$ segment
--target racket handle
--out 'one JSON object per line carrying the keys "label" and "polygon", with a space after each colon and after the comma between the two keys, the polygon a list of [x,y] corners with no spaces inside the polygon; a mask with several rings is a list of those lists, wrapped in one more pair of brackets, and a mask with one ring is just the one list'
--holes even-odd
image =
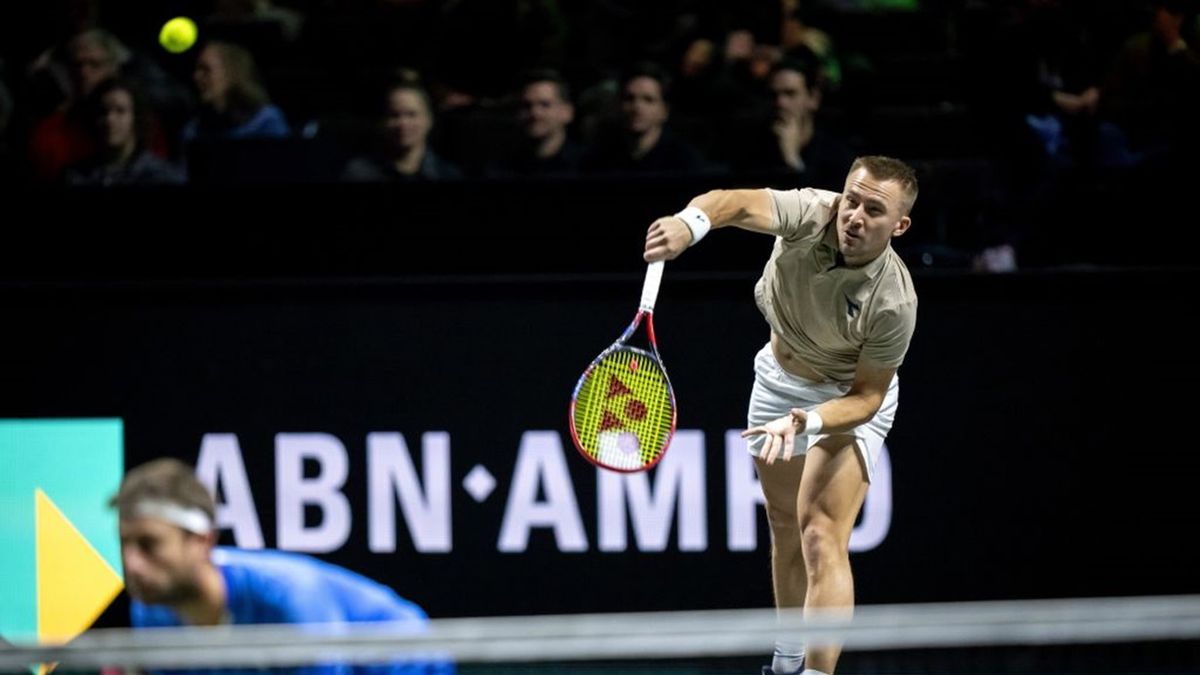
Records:
{"label": "racket handle", "polygon": [[659,292],[664,265],[664,261],[658,261],[648,264],[647,270],[642,292],[641,302],[639,309],[646,312],[653,312],[657,296]]}

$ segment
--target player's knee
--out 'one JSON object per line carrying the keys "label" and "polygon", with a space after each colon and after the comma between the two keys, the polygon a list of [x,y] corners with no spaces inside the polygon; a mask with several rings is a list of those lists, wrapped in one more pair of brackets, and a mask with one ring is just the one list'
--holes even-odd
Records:
{"label": "player's knee", "polygon": [[826,517],[807,518],[803,525],[801,535],[801,542],[803,554],[810,575],[818,574],[828,566],[844,558],[847,554],[836,532],[833,521]]}

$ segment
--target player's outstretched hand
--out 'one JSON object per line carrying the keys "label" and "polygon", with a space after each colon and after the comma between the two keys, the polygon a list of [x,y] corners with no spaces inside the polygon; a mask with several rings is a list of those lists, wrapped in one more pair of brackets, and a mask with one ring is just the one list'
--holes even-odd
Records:
{"label": "player's outstretched hand", "polygon": [[794,408],[786,415],[763,425],[752,427],[742,432],[741,436],[746,439],[759,435],[766,435],[759,457],[769,465],[781,456],[784,461],[789,461],[794,455],[796,433],[805,428],[807,421],[807,416],[805,410]]}

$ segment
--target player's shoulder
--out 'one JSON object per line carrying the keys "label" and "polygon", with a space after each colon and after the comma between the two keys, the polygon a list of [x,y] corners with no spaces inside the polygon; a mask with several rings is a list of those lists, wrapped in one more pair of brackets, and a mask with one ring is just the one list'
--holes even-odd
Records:
{"label": "player's shoulder", "polygon": [[212,562],[219,567],[245,571],[250,573],[285,576],[289,574],[317,574],[326,563],[307,555],[286,551],[271,549],[245,549],[229,547],[215,547],[212,556]]}
{"label": "player's shoulder", "polygon": [[214,550],[213,561],[221,570],[227,584],[229,608],[237,623],[292,622],[323,619],[323,616],[310,616],[313,603],[325,603],[329,594],[325,564],[314,558],[300,554],[275,550],[219,548]]}
{"label": "player's shoulder", "polygon": [[766,189],[774,209],[774,220],[779,229],[779,234],[786,240],[800,239],[812,234],[832,221],[836,212],[838,193],[816,188],[806,187],[787,190]]}
{"label": "player's shoulder", "polygon": [[820,207],[831,208],[835,205],[840,193],[818,188],[808,187],[786,189],[766,188],[767,193],[778,203],[803,207]]}
{"label": "player's shoulder", "polygon": [[900,255],[889,246],[884,254],[886,258],[877,281],[877,287],[883,292],[878,294],[886,308],[898,311],[915,311],[918,299],[917,292],[911,273]]}
{"label": "player's shoulder", "polygon": [[287,595],[299,590],[306,590],[320,587],[324,564],[309,556],[283,551],[264,549],[244,549],[217,547],[212,554],[213,563],[222,570],[229,581],[261,595]]}

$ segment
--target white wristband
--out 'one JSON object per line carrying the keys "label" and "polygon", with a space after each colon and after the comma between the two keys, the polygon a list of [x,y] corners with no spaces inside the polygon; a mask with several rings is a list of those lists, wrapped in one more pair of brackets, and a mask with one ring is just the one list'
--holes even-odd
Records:
{"label": "white wristband", "polygon": [[708,232],[711,228],[711,221],[705,212],[697,207],[689,206],[674,215],[681,219],[687,225],[693,238],[688,246],[692,246],[699,242]]}
{"label": "white wristband", "polygon": [[814,410],[806,412],[806,422],[804,430],[804,435],[815,435],[820,433],[823,426],[823,420],[819,414]]}

